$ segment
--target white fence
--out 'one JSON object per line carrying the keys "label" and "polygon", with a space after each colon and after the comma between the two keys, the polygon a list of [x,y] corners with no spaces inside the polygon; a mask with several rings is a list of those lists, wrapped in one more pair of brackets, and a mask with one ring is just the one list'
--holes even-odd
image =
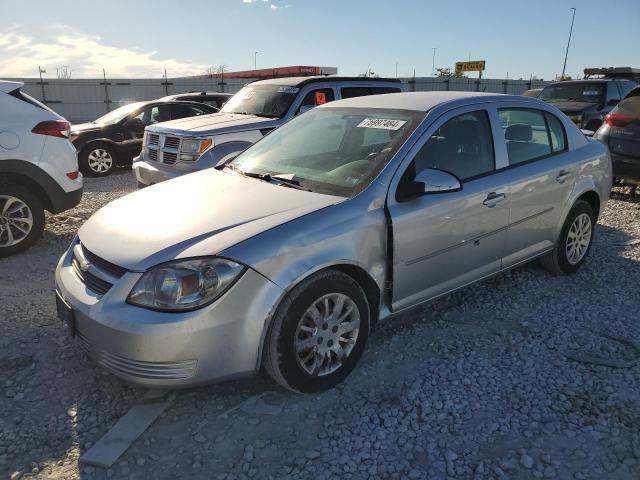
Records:
{"label": "white fence", "polygon": [[[234,93],[251,80],[247,79],[224,79],[224,85],[220,85],[218,78],[141,79],[50,79],[19,78],[10,80],[25,82],[24,92],[44,102],[51,108],[72,122],[80,122],[92,120],[122,105],[135,101],[150,100],[172,94],[196,91],[222,91]],[[473,91],[514,94],[520,94],[528,89],[542,87],[550,82],[539,81],[457,78],[448,79],[423,77],[414,79],[406,78],[401,79],[409,91]]]}

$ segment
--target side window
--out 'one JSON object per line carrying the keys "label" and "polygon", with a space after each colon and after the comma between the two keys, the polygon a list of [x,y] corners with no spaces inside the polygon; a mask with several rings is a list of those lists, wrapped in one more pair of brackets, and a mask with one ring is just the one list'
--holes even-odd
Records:
{"label": "side window", "polygon": [[207,113],[203,110],[194,106],[188,105],[172,105],[172,119],[179,119],[184,118],[201,115]]}
{"label": "side window", "polygon": [[371,90],[371,94],[375,95],[378,94],[398,93],[401,92],[401,88],[387,87],[372,87]]}
{"label": "side window", "polygon": [[156,106],[149,108],[145,109],[138,114],[135,118],[139,119],[144,125],[149,125],[170,120],[170,113],[169,106]]}
{"label": "side window", "polygon": [[551,114],[545,112],[545,116],[549,130],[549,134],[551,139],[551,144],[553,152],[558,152],[567,150],[566,139],[566,133],[562,124],[558,118]]}
{"label": "side window", "polygon": [[449,120],[445,123],[434,133],[417,154],[412,164],[416,175],[426,168],[433,168],[443,170],[453,174],[463,181],[495,170],[494,151],[490,124],[486,110],[481,110],[460,115]]}
{"label": "side window", "polygon": [[509,165],[519,164],[527,161],[546,156],[551,154],[552,150],[543,112],[539,110],[515,108],[513,109],[498,109],[499,117],[504,132],[508,155]]}
{"label": "side window", "polygon": [[367,87],[341,87],[341,96],[343,99],[357,97],[371,95],[371,88]]}
{"label": "side window", "polygon": [[606,83],[606,95],[605,104],[611,106],[616,105],[620,100],[620,93],[617,86],[617,82],[611,81]]}
{"label": "side window", "polygon": [[329,102],[334,101],[334,94],[332,89],[318,89],[309,92],[305,97],[302,102],[296,114],[303,112],[310,108],[314,108],[315,107]]}

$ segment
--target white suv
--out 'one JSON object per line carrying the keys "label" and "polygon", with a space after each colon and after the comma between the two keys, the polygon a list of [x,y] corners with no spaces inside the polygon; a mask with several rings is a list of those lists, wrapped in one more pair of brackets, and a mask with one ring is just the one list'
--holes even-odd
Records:
{"label": "white suv", "polygon": [[41,103],[21,91],[22,83],[18,82],[0,81],[0,257],[24,251],[40,237],[44,229],[44,210],[58,213],[76,206],[80,201],[82,193],[82,177],[78,170],[76,150],[69,139],[70,125],[66,120]]}

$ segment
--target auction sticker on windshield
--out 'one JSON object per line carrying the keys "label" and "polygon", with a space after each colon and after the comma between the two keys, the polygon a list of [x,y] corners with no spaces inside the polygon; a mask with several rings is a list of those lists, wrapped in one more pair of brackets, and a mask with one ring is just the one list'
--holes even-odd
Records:
{"label": "auction sticker on windshield", "polygon": [[398,130],[407,122],[403,120],[398,120],[375,118],[367,118],[362,121],[357,127],[364,128],[375,128],[391,130]]}

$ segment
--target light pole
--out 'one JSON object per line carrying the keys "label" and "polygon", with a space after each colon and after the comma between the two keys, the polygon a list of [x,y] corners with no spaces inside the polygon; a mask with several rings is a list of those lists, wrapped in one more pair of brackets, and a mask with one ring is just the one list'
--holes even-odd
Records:
{"label": "light pole", "polygon": [[258,51],[254,51],[254,70],[257,70],[257,54],[259,53]]}
{"label": "light pole", "polygon": [[398,78],[398,62],[395,62],[395,77]]}
{"label": "light pole", "polygon": [[432,75],[435,75],[435,59],[437,47],[433,47],[432,50],[433,50],[432,63]]}
{"label": "light pole", "polygon": [[564,80],[566,66],[569,48],[571,39],[572,31],[574,23],[576,8],[572,7],[571,6],[571,10],[573,10],[572,20],[569,35],[567,46],[565,54],[564,62],[561,76],[561,80]]}

